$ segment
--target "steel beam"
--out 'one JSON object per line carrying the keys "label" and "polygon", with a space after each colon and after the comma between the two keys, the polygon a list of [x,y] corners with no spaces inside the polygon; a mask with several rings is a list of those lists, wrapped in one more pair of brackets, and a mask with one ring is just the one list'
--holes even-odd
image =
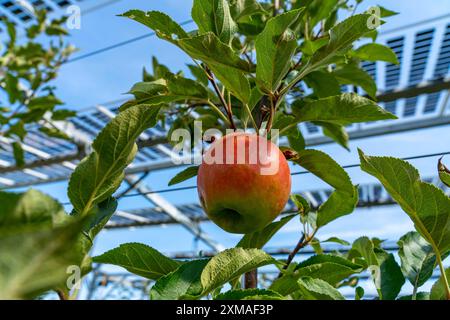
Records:
{"label": "steel beam", "polygon": [[415,97],[424,94],[428,94],[446,90],[450,89],[450,78],[445,78],[447,79],[442,79],[422,82],[414,86],[384,92],[376,96],[376,100],[379,102],[387,102],[405,98]]}
{"label": "steel beam", "polygon": [[[386,135],[399,133],[421,129],[425,129],[442,126],[450,124],[450,115],[444,116],[445,115],[416,121],[406,121],[402,122],[400,121],[387,125],[383,125],[375,126],[371,128],[366,128],[348,132],[349,138],[350,141],[369,137]],[[317,137],[313,137],[306,139],[306,146],[314,146],[332,143],[335,142],[329,138],[325,136],[319,136]]]}

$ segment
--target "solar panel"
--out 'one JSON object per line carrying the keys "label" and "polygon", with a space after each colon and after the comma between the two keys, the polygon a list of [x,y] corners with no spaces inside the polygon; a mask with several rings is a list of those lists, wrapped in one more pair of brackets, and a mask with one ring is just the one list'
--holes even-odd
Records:
{"label": "solar panel", "polygon": [[419,83],[423,80],[424,75],[427,64],[428,59],[430,52],[431,45],[435,29],[431,29],[423,31],[417,33],[415,37],[415,42],[413,52],[412,60],[409,77],[409,84],[412,85]]}
{"label": "solar panel", "polygon": [[0,0],[0,6],[2,7],[10,14],[17,17],[20,21],[25,22],[29,22],[32,18],[32,17],[28,11],[21,6],[16,2],[12,0]]}
{"label": "solar panel", "polygon": [[391,64],[390,63],[386,65],[385,88],[387,90],[393,89],[399,85],[400,81],[400,73],[402,62],[404,44],[405,38],[402,36],[387,41],[387,45],[395,52],[397,56],[399,61],[399,65]]}
{"label": "solar panel", "polygon": [[446,25],[446,29],[443,40],[441,45],[440,50],[438,57],[437,63],[434,70],[434,77],[436,78],[440,78],[445,77],[448,73],[450,62],[450,24]]}
{"label": "solar panel", "polygon": [[405,117],[410,117],[415,115],[416,113],[416,107],[418,99],[418,97],[412,97],[406,99],[404,108],[403,115]]}
{"label": "solar panel", "polygon": [[377,78],[376,75],[376,64],[375,62],[367,61],[363,61],[361,65],[362,69],[366,71],[374,80],[375,82]]}
{"label": "solar panel", "polygon": [[437,93],[428,94],[426,100],[424,110],[423,109],[424,114],[429,114],[435,112],[436,110],[437,105],[440,98],[441,93],[439,92],[435,92]]}
{"label": "solar panel", "polygon": [[[25,26],[29,23],[35,19],[34,15],[26,5],[22,5],[19,1],[13,0],[0,0],[0,16],[6,16],[10,18],[20,25],[21,24]],[[45,9],[49,13],[62,10],[73,4],[79,5],[82,0],[26,0],[30,5],[39,10]],[[0,28],[0,32],[2,31]]]}

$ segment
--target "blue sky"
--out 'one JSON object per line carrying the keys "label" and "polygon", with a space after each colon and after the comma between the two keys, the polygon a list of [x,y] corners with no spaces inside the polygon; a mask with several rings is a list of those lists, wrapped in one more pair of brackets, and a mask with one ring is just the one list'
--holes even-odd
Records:
{"label": "blue sky", "polygon": [[[185,64],[190,62],[186,55],[174,46],[155,37],[152,37],[85,59],[68,64],[63,67],[56,83],[58,96],[71,108],[78,110],[104,102],[122,98],[131,86],[140,79],[143,66],[150,68],[151,56],[155,56],[174,71],[181,69],[187,71]],[[148,1],[127,0],[119,1],[115,4],[82,16],[82,30],[74,30],[70,39],[80,50],[79,55],[125,40],[148,33],[148,29],[128,19],[115,16],[130,9],[159,10],[167,13],[178,22],[190,19],[191,1],[170,0]],[[450,151],[450,145],[448,141],[449,131],[448,127],[437,128],[358,140],[350,142],[351,153],[336,145],[325,145],[317,148],[331,154],[341,165],[358,163],[356,148],[362,148],[366,154],[388,155],[400,157],[439,152]],[[377,236],[384,239],[397,240],[400,236],[414,227],[407,217],[397,206],[374,209],[361,209],[327,226],[317,235],[321,240],[336,235],[348,240],[352,240],[362,235]],[[125,242],[142,242],[168,253],[181,251],[192,250],[194,241],[191,235],[180,226],[169,226],[127,230],[107,231],[100,234],[94,248],[94,253],[98,254]],[[360,5],[359,11],[377,4],[401,13],[399,15],[388,19],[388,23],[381,27],[381,33],[415,22],[450,13],[450,0],[433,0],[425,4],[422,0],[372,1]],[[269,243],[270,247],[279,246],[292,247],[301,235],[298,221],[292,221]],[[227,247],[231,247],[239,240],[239,236],[228,234],[211,223],[203,223],[202,228]],[[151,173],[146,181],[153,189],[166,188],[169,180],[180,169],[174,169]],[[293,176],[293,191],[298,191],[326,187],[323,183],[311,175]],[[175,203],[190,203],[198,201],[195,190],[163,194],[166,198]],[[38,187],[63,202],[67,201],[66,192],[66,182]],[[424,176],[436,175],[436,158],[412,161]],[[120,208],[124,210],[144,207],[149,203],[139,198],[121,199]],[[355,184],[376,181],[369,176],[361,172],[359,167],[347,170]],[[196,180],[190,180],[181,185],[194,185]],[[195,28],[192,23],[185,28],[190,30]],[[200,249],[205,247],[199,243]],[[449,22],[450,18],[442,22]]]}

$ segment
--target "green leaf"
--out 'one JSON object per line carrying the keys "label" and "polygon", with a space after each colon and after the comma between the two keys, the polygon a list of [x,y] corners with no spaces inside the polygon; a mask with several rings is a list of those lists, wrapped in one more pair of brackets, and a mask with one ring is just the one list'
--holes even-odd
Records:
{"label": "green leaf", "polygon": [[397,15],[400,13],[384,8],[386,7],[379,6],[378,7],[380,10],[380,17],[388,17],[392,16]]}
{"label": "green leaf", "polygon": [[329,17],[336,7],[338,3],[338,0],[314,0],[309,4],[308,8],[308,12],[310,17],[309,23],[311,28],[312,28],[317,25],[320,21],[325,19]]}
{"label": "green leaf", "polygon": [[355,185],[352,194],[347,193],[346,191],[336,190],[331,194],[327,201],[320,206],[318,210],[317,221],[316,220],[317,227],[321,227],[331,222],[336,219],[345,215],[351,214],[354,210],[358,202],[358,189]]}
{"label": "green leaf", "polygon": [[202,286],[200,278],[205,267],[209,260],[204,259],[187,262],[181,265],[174,271],[158,279],[150,291],[150,296],[151,300],[175,300],[187,298],[192,299],[199,296],[202,292]]}
{"label": "green leaf", "polygon": [[249,82],[242,71],[236,70],[221,66],[209,65],[214,74],[225,87],[237,98],[245,104],[249,104],[251,95],[251,90]]}
{"label": "green leaf", "polygon": [[[11,125],[7,133],[8,133],[8,136],[14,135],[18,137],[19,139],[23,141],[23,140],[27,134],[27,132],[25,128],[25,122],[27,121],[17,121],[15,124]],[[39,115],[39,119],[42,115],[42,114],[41,112]],[[18,148],[17,145],[16,148]],[[17,150],[17,151],[21,152],[18,150]],[[19,154],[18,154],[19,156],[21,155]]]}
{"label": "green leaf", "polygon": [[305,149],[306,143],[303,135],[301,131],[297,125],[296,127],[291,130],[287,136],[289,144],[290,147],[297,152],[301,151]]}
{"label": "green leaf", "polygon": [[367,61],[374,61],[372,62],[380,61],[384,61],[389,63],[398,65],[399,63],[398,59],[396,55],[390,47],[381,44],[375,43],[370,43],[362,46],[355,50],[353,54],[356,58]]}
{"label": "green leaf", "polygon": [[235,54],[231,47],[221,42],[215,34],[209,32],[204,34],[190,38],[180,40],[178,43],[181,48],[182,49],[193,58],[200,60],[207,64],[211,69],[214,66],[221,67],[225,67],[229,70],[231,68],[246,72],[250,72],[251,71],[249,63]]}
{"label": "green leaf", "polygon": [[309,213],[311,209],[310,205],[306,199],[300,195],[298,194],[292,194],[290,198],[294,203],[297,208],[297,209],[301,216],[303,216]]}
{"label": "green leaf", "polygon": [[89,218],[87,223],[83,230],[83,234],[85,235],[92,245],[94,241],[94,239],[103,228],[112,216],[116,211],[118,203],[115,198],[110,197],[104,201],[95,206],[88,214]]}
{"label": "green leaf", "polygon": [[318,254],[304,261],[298,265],[293,273],[287,273],[274,281],[270,287],[270,289],[280,293],[280,294],[285,295],[289,294],[297,290],[296,283],[297,280],[302,277],[310,277],[316,279],[320,279],[334,286],[343,280],[354,274],[359,273],[363,270],[363,267],[339,256],[331,255]]}
{"label": "green leaf", "polygon": [[401,266],[403,274],[415,288],[421,287],[432,275],[434,268],[435,268],[436,258],[431,246],[426,240],[421,237],[419,233],[415,232],[409,232],[398,240],[399,249],[398,253],[401,260]]}
{"label": "green leaf", "polygon": [[69,33],[64,27],[52,24],[49,24],[45,29],[45,34],[49,35],[50,36],[64,36],[69,35]]}
{"label": "green leaf", "polygon": [[[430,296],[430,300],[448,300],[450,297],[447,296],[447,292],[445,287],[447,286],[442,275],[441,276],[433,285],[431,289]],[[445,271],[448,280],[449,278],[450,280],[450,268],[447,268]]]}
{"label": "green leaf", "polygon": [[221,294],[216,297],[215,300],[283,300],[283,296],[271,290],[263,289],[239,289],[237,290],[231,290]]}
{"label": "green leaf", "polygon": [[341,92],[339,83],[333,73],[321,70],[322,71],[314,71],[307,75],[304,79],[305,83],[313,90],[315,95],[319,98],[325,98],[331,96],[339,95]]}
{"label": "green leaf", "polygon": [[362,266],[351,262],[341,257],[333,255],[315,255],[299,264],[296,268],[296,273],[301,277],[306,276],[321,279],[329,283],[333,286],[351,275],[361,272],[364,268]]}
{"label": "green leaf", "polygon": [[244,18],[258,14],[265,14],[267,13],[262,6],[257,0],[231,0],[230,3],[230,11],[232,16],[235,21],[244,20]]}
{"label": "green leaf", "polygon": [[204,99],[208,98],[208,92],[206,88],[202,85],[195,81],[194,80],[175,75],[176,76],[167,76],[167,87],[170,95],[185,97],[185,99]]}
{"label": "green leaf", "polygon": [[171,186],[180,183],[193,177],[197,176],[198,172],[199,166],[191,166],[182,171],[177,174],[169,181],[168,186]]}
{"label": "green leaf", "polygon": [[396,298],[400,291],[405,281],[400,267],[395,260],[393,254],[389,254],[383,250],[375,247],[371,240],[366,237],[362,237],[355,240],[351,249],[356,251],[364,258],[378,292],[380,299],[387,300],[392,300]]}
{"label": "green leaf", "polygon": [[347,245],[351,245],[350,244],[348,241],[335,237],[331,237],[327,239],[319,242],[323,243],[330,242],[336,243],[347,246]]}
{"label": "green leaf", "polygon": [[129,91],[128,93],[134,95],[136,99],[141,100],[139,99],[143,99],[157,95],[165,93],[166,90],[167,92],[167,87],[165,81],[157,80],[156,81],[148,82],[139,82],[133,85],[133,86]]}
{"label": "green leaf", "polygon": [[329,32],[329,41],[327,45],[320,48],[312,57],[306,66],[307,70],[313,71],[321,66],[326,65],[337,55],[345,54],[351,47],[354,42],[370,31],[367,22],[371,15],[369,14],[358,14],[350,17],[333,27]]}
{"label": "green leaf", "polygon": [[0,212],[0,228],[11,228],[26,224],[28,225],[33,224],[52,226],[54,222],[60,221],[59,220],[66,215],[58,202],[52,198],[34,189],[31,189],[24,193],[9,193],[0,191],[0,201],[2,208]]}
{"label": "green leaf", "polygon": [[122,267],[132,273],[149,279],[156,280],[176,270],[180,265],[180,263],[165,256],[156,250],[144,244],[136,243],[126,243],[99,256],[94,257],[93,261],[97,263],[110,264]]}
{"label": "green leaf", "polygon": [[142,132],[156,124],[159,107],[150,107],[146,105],[138,105],[129,108],[121,113],[116,117],[102,130],[93,143],[93,152],[79,164],[71,176],[69,183],[68,195],[75,211],[82,215],[87,213],[94,205],[99,203],[111,196],[115,192],[122,182],[124,175],[124,169],[131,163],[137,151],[137,147],[135,141]]}
{"label": "green leaf", "polygon": [[250,113],[252,112],[263,96],[263,95],[256,86],[251,90],[251,91],[248,103],[248,110],[250,111],[245,112],[241,112],[241,122],[243,123],[243,127],[246,128],[247,126],[248,121],[250,118]]}
{"label": "green leaf", "polygon": [[339,291],[326,282],[320,279],[315,279],[308,277],[301,277],[298,281],[299,292],[302,298],[306,300],[346,300]]}
{"label": "green leaf", "polygon": [[179,46],[189,55],[194,59],[200,60],[207,64],[219,81],[236,97],[244,103],[248,103],[251,95],[251,90],[249,82],[244,73],[250,71],[250,66],[247,61],[242,60],[235,54],[231,48],[223,43],[212,33],[206,33],[206,34],[188,39],[184,39],[178,42]]}
{"label": "green leaf", "polygon": [[3,18],[2,17],[2,21],[5,25],[6,24],[8,36],[9,36],[9,40],[8,47],[11,48],[13,47],[16,41],[17,35],[16,25],[12,22],[7,19]]}
{"label": "green leaf", "polygon": [[343,125],[339,125],[332,123],[327,122],[313,121],[314,124],[322,127],[323,133],[326,136],[330,138],[336,142],[347,150],[350,151],[348,144],[349,138],[349,136]]}
{"label": "green leaf", "polygon": [[375,82],[371,76],[367,72],[355,65],[351,64],[349,65],[345,65],[338,69],[336,69],[333,73],[341,85],[350,84],[361,87],[371,98],[375,99],[376,97],[377,87]]}
{"label": "green leaf", "polygon": [[189,64],[187,65],[190,70],[191,73],[197,80],[198,81],[205,86],[209,85],[208,84],[208,78],[202,68],[196,65]]}
{"label": "green leaf", "polygon": [[235,247],[248,248],[252,248],[261,249],[278,231],[292,219],[296,215],[290,215],[285,217],[284,217],[278,221],[272,223],[267,226],[263,229],[249,234],[244,235],[243,237]]}
{"label": "green leaf", "polygon": [[292,58],[296,52],[297,44],[295,33],[299,20],[304,12],[303,8],[289,11],[274,17],[268,20],[264,29],[257,37],[255,41],[255,45],[257,58],[256,80],[260,90],[266,93],[274,93],[290,68]]}
{"label": "green leaf", "polygon": [[169,68],[166,66],[160,63],[159,62],[155,56],[153,56],[152,59],[152,63],[153,75],[155,79],[162,79],[166,78],[171,75],[172,75]]}
{"label": "green leaf", "polygon": [[38,130],[48,136],[53,138],[71,141],[71,138],[66,134],[62,131],[56,128],[52,127],[39,127],[39,129]]}
{"label": "green leaf", "polygon": [[59,109],[61,110],[54,110],[52,114],[52,120],[58,121],[65,120],[68,118],[70,118],[76,116],[76,112],[71,110],[63,109]]}
{"label": "green leaf", "polygon": [[51,110],[57,105],[61,105],[64,103],[53,95],[49,95],[47,96],[37,97],[30,100],[28,104],[28,109],[32,110],[35,109],[40,109]]}
{"label": "green leaf", "polygon": [[[134,85],[129,92],[134,95],[138,102],[137,104],[158,105],[164,103],[169,103],[177,101],[192,100],[196,101],[201,100],[208,100],[208,90],[201,84],[193,80],[178,75],[174,75],[170,73],[165,73],[165,79],[160,79],[150,82],[140,82]],[[122,111],[126,109],[122,107]]]}
{"label": "green leaf", "polygon": [[7,227],[0,231],[0,299],[4,300],[17,299],[31,299],[65,282],[68,274],[66,273],[68,266],[80,264],[77,242],[84,221],[73,220],[75,221],[56,228],[51,228],[45,225],[36,224],[13,228]]}
{"label": "green leaf", "polygon": [[211,259],[205,267],[201,275],[201,283],[203,287],[203,295],[204,295],[245,273],[262,266],[276,263],[274,259],[263,251],[259,249],[232,248],[221,252]]}
{"label": "green leaf", "polygon": [[348,175],[342,167],[323,151],[309,149],[299,152],[299,157],[298,164],[318,177],[336,189],[339,189],[352,195],[354,188]]}
{"label": "green leaf", "polygon": [[438,171],[440,180],[448,187],[450,187],[450,171],[442,162],[442,157],[438,162]]}
{"label": "green leaf", "polygon": [[300,47],[303,54],[310,56],[312,56],[315,52],[328,43],[328,37],[325,37],[314,40],[306,40],[302,43]]}
{"label": "green leaf", "polygon": [[418,171],[409,163],[399,159],[388,157],[374,157],[366,156],[360,149],[359,152],[362,170],[376,177],[383,185],[392,197],[409,216],[414,223],[416,229],[427,242],[431,244],[436,254],[442,255],[450,249],[450,199],[439,189],[433,185],[421,181]]}
{"label": "green leaf", "polygon": [[304,104],[294,102],[293,111],[298,121],[316,121],[327,122],[339,125],[347,125],[353,123],[365,122],[392,119],[397,119],[397,117],[378,106],[374,101],[357,95],[352,93],[344,93],[344,94],[316,100],[304,103]]}
{"label": "green leaf", "polygon": [[371,240],[367,237],[361,237],[357,239],[356,239],[353,244],[352,246],[352,250],[354,250],[360,254],[366,263],[368,267],[375,266],[375,267],[379,266],[379,263],[376,255],[374,251],[374,245]]}
{"label": "green leaf", "polygon": [[[222,42],[214,33],[210,32],[191,38],[190,39],[183,29],[167,16],[159,12],[152,11],[146,14],[141,11],[133,10],[122,15],[142,23],[155,30],[158,36],[175,44],[187,53],[191,58],[200,60],[207,64],[222,84],[240,100],[247,104],[250,96],[250,85],[243,72],[250,72],[250,66],[248,62],[239,58],[233,51],[231,47]],[[158,103],[168,102],[163,99]],[[176,38],[171,35],[176,35]]]}
{"label": "green leaf", "polygon": [[380,288],[382,300],[393,300],[397,297],[400,292],[405,280],[400,267],[396,261],[393,254],[389,254],[384,251],[376,253],[380,266],[381,286]]}
{"label": "green leaf", "polygon": [[331,195],[328,200],[319,207],[317,215],[317,227],[321,227],[338,218],[344,215],[349,214],[353,211],[358,201],[358,194],[357,189],[352,183],[347,173],[328,155],[318,150],[304,150],[297,153],[298,157],[293,161],[298,164],[324,181],[336,189]]}
{"label": "green leaf", "polygon": [[359,286],[355,288],[355,300],[361,300],[363,297],[365,292],[363,288]]}
{"label": "green leaf", "polygon": [[199,33],[201,34],[209,32],[212,32],[218,36],[222,42],[230,44],[232,38],[237,30],[236,24],[232,18],[230,13],[230,9],[227,0],[194,0],[191,14],[193,19],[199,27]]}
{"label": "green leaf", "polygon": [[412,295],[408,295],[399,297],[397,300],[430,300],[430,293],[426,292],[418,292],[414,298],[413,297]]}
{"label": "green leaf", "polygon": [[174,43],[178,40],[182,38],[189,38],[188,34],[181,28],[181,26],[174,21],[168,16],[161,12],[155,11],[151,11],[146,13],[142,11],[138,10],[131,10],[119,16],[123,16],[129,18],[147,26],[155,31],[158,37]]}
{"label": "green leaf", "polygon": [[21,99],[22,93],[19,86],[19,78],[12,75],[13,74],[7,73],[4,79],[5,85],[4,83],[4,88],[8,96],[9,102],[12,104]]}

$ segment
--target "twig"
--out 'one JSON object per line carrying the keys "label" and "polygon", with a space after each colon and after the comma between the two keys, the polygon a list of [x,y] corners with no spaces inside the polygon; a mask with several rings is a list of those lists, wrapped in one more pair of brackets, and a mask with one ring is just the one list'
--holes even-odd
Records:
{"label": "twig", "polygon": [[231,107],[232,106],[228,105],[224,97],[217,84],[211,71],[208,67],[205,66],[205,70],[207,74],[208,78],[208,79],[212,85],[221,103],[225,109],[229,122],[230,125],[233,130],[236,130],[236,127],[234,123]]}
{"label": "twig", "polygon": [[[283,270],[286,270],[293,260],[296,255],[301,249],[305,247],[313,240],[315,235],[317,231],[317,229],[310,235],[305,237],[305,233],[302,233],[302,235],[296,246],[293,250],[289,255],[286,261],[286,264],[283,266]],[[282,273],[280,273],[278,277],[281,277]]]}
{"label": "twig", "polygon": [[250,120],[251,120],[252,124],[253,128],[258,131],[258,127],[254,118],[252,114],[252,112],[249,107],[248,104],[244,104],[244,108],[248,115]]}
{"label": "twig", "polygon": [[244,274],[244,285],[246,289],[255,288],[257,288],[257,283],[258,283],[257,279],[258,273],[257,274],[257,269],[255,269]]}
{"label": "twig", "polygon": [[228,117],[223,114],[223,113],[215,104],[208,100],[207,103],[219,116],[227,125],[231,126],[231,124]]}
{"label": "twig", "polygon": [[266,131],[268,134],[271,129],[273,124],[273,121],[275,113],[275,106],[277,103],[273,101],[277,99],[276,98],[275,96],[271,96],[270,98],[269,96],[270,102],[270,110],[269,117],[266,128]]}
{"label": "twig", "polygon": [[66,294],[61,290],[56,290],[56,294],[57,293],[60,300],[68,300],[68,298]]}

